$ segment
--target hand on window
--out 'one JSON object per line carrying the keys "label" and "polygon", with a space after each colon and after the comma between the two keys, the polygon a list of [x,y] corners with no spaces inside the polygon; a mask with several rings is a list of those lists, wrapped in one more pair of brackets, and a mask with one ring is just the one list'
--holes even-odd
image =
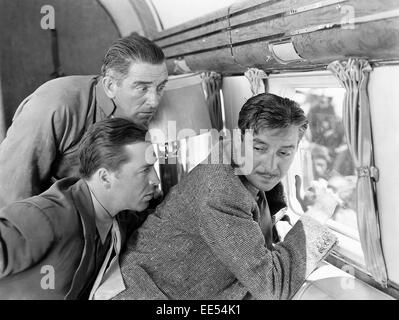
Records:
{"label": "hand on window", "polygon": [[311,186],[306,192],[304,198],[301,198],[300,193],[301,180],[299,176],[295,176],[296,192],[296,196],[304,211],[308,215],[320,222],[320,223],[325,224],[327,220],[331,218],[335,211],[340,200],[336,194],[329,188],[327,186],[324,180],[318,181],[312,181]]}

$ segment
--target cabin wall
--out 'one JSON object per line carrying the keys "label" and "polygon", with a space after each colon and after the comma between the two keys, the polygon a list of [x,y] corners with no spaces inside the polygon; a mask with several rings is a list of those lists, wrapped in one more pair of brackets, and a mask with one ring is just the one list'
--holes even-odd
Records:
{"label": "cabin wall", "polygon": [[250,98],[252,95],[249,82],[244,76],[234,76],[232,77],[227,77],[223,78],[223,83],[222,87],[223,95],[225,110],[225,125],[228,130],[231,130],[237,127],[238,117],[239,112],[241,108],[248,98]]}
{"label": "cabin wall", "polygon": [[67,75],[99,74],[106,48],[119,36],[119,32],[110,17],[97,0],[76,1],[64,0],[54,0],[50,1],[42,0],[0,0],[0,26],[2,58],[0,67],[1,73],[4,110],[0,110],[3,114],[6,127],[10,125],[16,109],[21,101],[43,83],[51,79],[50,75],[54,71],[51,50],[51,30],[43,30],[40,23],[45,14],[40,13],[42,6],[50,4],[54,7],[55,15],[55,26],[58,32],[59,56],[63,72]]}
{"label": "cabin wall", "polygon": [[399,92],[398,88],[399,78],[399,66],[388,66],[374,69],[370,75],[369,87],[368,88],[370,100],[374,146],[375,163],[379,170],[380,177],[377,186],[377,195],[378,207],[380,214],[380,222],[383,248],[389,279],[399,285],[399,261],[398,257],[399,247],[398,237],[399,223],[399,206],[397,201],[399,193],[399,168],[398,164],[399,152]]}

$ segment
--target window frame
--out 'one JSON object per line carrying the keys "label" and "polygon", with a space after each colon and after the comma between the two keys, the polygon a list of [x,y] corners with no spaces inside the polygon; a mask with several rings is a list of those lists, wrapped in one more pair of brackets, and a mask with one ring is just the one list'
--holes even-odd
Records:
{"label": "window frame", "polygon": [[[274,74],[269,76],[269,88],[268,92],[292,99],[293,98],[297,88],[343,88],[333,74],[329,71],[311,71],[313,72],[287,73]],[[330,221],[326,224],[330,229],[338,238],[339,244],[339,248],[334,249],[331,254],[336,257],[331,261],[337,261],[337,259],[344,261],[364,274],[368,274],[365,267],[365,263],[361,246],[360,239],[349,232],[345,232],[345,230],[340,230],[337,222]],[[286,189],[290,216],[294,222],[299,218],[302,211],[295,197],[295,190],[294,177],[296,173],[301,172],[300,167],[300,148],[287,175],[282,181]]]}

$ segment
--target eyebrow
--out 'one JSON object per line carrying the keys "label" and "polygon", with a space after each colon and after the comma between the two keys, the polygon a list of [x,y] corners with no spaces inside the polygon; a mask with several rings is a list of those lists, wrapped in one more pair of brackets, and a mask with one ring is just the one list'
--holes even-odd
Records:
{"label": "eyebrow", "polygon": [[254,138],[253,141],[255,143],[259,143],[267,145],[266,144],[268,143],[266,143],[261,140],[257,138]]}
{"label": "eyebrow", "polygon": [[283,146],[280,148],[289,149],[294,149],[297,147],[294,145],[286,145],[288,146]]}
{"label": "eyebrow", "polygon": [[146,169],[154,166],[155,162],[152,164],[146,164],[140,167],[140,169]]}
{"label": "eyebrow", "polygon": [[[131,84],[134,85],[151,85],[154,83],[150,81],[135,81]],[[168,81],[167,79],[165,80],[158,85],[166,84]]]}
{"label": "eyebrow", "polygon": [[134,81],[132,84],[132,86],[137,85],[151,85],[152,83],[153,82],[138,81]]}
{"label": "eyebrow", "polygon": [[[254,138],[253,142],[256,143],[258,143],[268,146],[268,144],[261,140],[257,138]],[[294,145],[285,145],[287,146],[283,146],[280,148],[289,149],[294,149],[297,147]]]}

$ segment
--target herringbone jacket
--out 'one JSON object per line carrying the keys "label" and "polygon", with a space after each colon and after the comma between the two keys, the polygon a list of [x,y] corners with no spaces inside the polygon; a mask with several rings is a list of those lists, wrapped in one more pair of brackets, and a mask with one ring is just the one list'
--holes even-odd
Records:
{"label": "herringbone jacket", "polygon": [[[293,295],[320,260],[324,258],[336,241],[335,236],[330,233],[328,229],[309,217],[302,216],[282,242],[275,245],[272,251],[268,250],[258,222],[259,209],[254,198],[235,174],[231,165],[215,164],[201,164],[195,168],[173,188],[164,201],[129,240],[126,252],[121,258],[121,268],[126,289],[115,297],[116,299],[288,299]],[[277,192],[266,194],[269,204],[277,200],[269,198]]]}

